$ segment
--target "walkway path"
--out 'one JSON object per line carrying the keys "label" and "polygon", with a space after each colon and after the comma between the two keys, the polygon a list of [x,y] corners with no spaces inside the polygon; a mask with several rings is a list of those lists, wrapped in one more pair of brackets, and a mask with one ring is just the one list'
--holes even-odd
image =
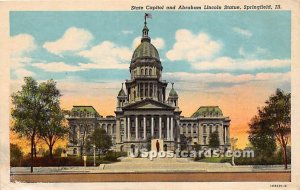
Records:
{"label": "walkway path", "polygon": [[[262,166],[258,167],[248,166],[232,166],[228,163],[218,163],[196,162],[188,158],[155,158],[152,162],[147,158],[135,158],[128,157],[120,159],[122,161],[109,164],[102,164],[96,167],[34,167],[34,173],[93,173],[119,173],[153,172],[245,172],[268,171],[284,171],[282,166]],[[29,167],[15,167],[11,168],[11,174],[20,173],[29,173],[30,169]]]}

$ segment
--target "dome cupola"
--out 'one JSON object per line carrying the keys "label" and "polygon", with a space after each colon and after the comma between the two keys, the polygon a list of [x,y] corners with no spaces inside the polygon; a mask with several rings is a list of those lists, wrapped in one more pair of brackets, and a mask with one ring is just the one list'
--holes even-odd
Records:
{"label": "dome cupola", "polygon": [[149,30],[147,26],[146,18],[153,18],[146,13],[145,15],[145,19],[144,26],[142,31],[142,35],[141,42],[137,47],[133,53],[131,63],[134,63],[137,59],[142,58],[154,58],[158,61],[160,60],[158,51],[157,50],[153,44],[151,43],[151,39],[148,34],[149,34]]}
{"label": "dome cupola", "polygon": [[172,87],[169,93],[169,97],[178,97],[178,94],[177,93],[173,87],[174,83],[172,83]]}

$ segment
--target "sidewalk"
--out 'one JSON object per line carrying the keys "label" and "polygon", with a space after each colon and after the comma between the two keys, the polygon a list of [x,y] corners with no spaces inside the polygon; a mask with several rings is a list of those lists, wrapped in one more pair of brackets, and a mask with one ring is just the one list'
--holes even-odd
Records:
{"label": "sidewalk", "polygon": [[[158,158],[151,161],[146,158],[134,158],[126,157],[120,160],[122,161],[109,164],[102,164],[96,167],[34,167],[34,173],[39,174],[64,173],[134,173],[157,172],[218,172],[265,172],[290,171],[290,165],[288,170],[284,170],[284,165],[254,166],[233,166],[228,163],[215,163],[199,162],[195,162],[186,158]],[[11,174],[25,174],[30,173],[30,167],[11,167]]]}

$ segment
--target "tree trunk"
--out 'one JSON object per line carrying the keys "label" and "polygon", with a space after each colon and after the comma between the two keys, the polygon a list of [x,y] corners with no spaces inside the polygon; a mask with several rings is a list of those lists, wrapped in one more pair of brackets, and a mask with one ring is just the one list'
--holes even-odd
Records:
{"label": "tree trunk", "polygon": [[287,156],[286,147],[286,143],[283,138],[283,135],[281,135],[281,139],[283,151],[284,162],[284,166],[286,170],[287,168]]}
{"label": "tree trunk", "polygon": [[32,174],[33,170],[33,162],[34,164],[33,159],[34,143],[34,136],[32,136],[31,139],[31,166],[30,170]]}
{"label": "tree trunk", "polygon": [[36,142],[33,143],[34,156],[36,159],[37,155],[36,144]]}
{"label": "tree trunk", "polygon": [[52,154],[53,150],[53,145],[50,144],[49,147],[49,155],[52,160],[53,157],[53,152]]}
{"label": "tree trunk", "polygon": [[284,142],[283,147],[284,161],[285,168],[287,171],[287,157],[286,146]]}

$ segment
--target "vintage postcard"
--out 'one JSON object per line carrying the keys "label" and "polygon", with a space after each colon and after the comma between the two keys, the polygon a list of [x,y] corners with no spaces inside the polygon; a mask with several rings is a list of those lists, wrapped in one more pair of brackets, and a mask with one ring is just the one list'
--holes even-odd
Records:
{"label": "vintage postcard", "polygon": [[299,125],[297,120],[300,116],[299,17],[300,1],[171,1],[158,2],[136,1],[78,1],[54,1],[0,2],[0,15],[2,23],[0,28],[1,94],[1,189],[188,189],[214,189],[218,188],[233,189],[299,189],[299,144],[298,139]]}

